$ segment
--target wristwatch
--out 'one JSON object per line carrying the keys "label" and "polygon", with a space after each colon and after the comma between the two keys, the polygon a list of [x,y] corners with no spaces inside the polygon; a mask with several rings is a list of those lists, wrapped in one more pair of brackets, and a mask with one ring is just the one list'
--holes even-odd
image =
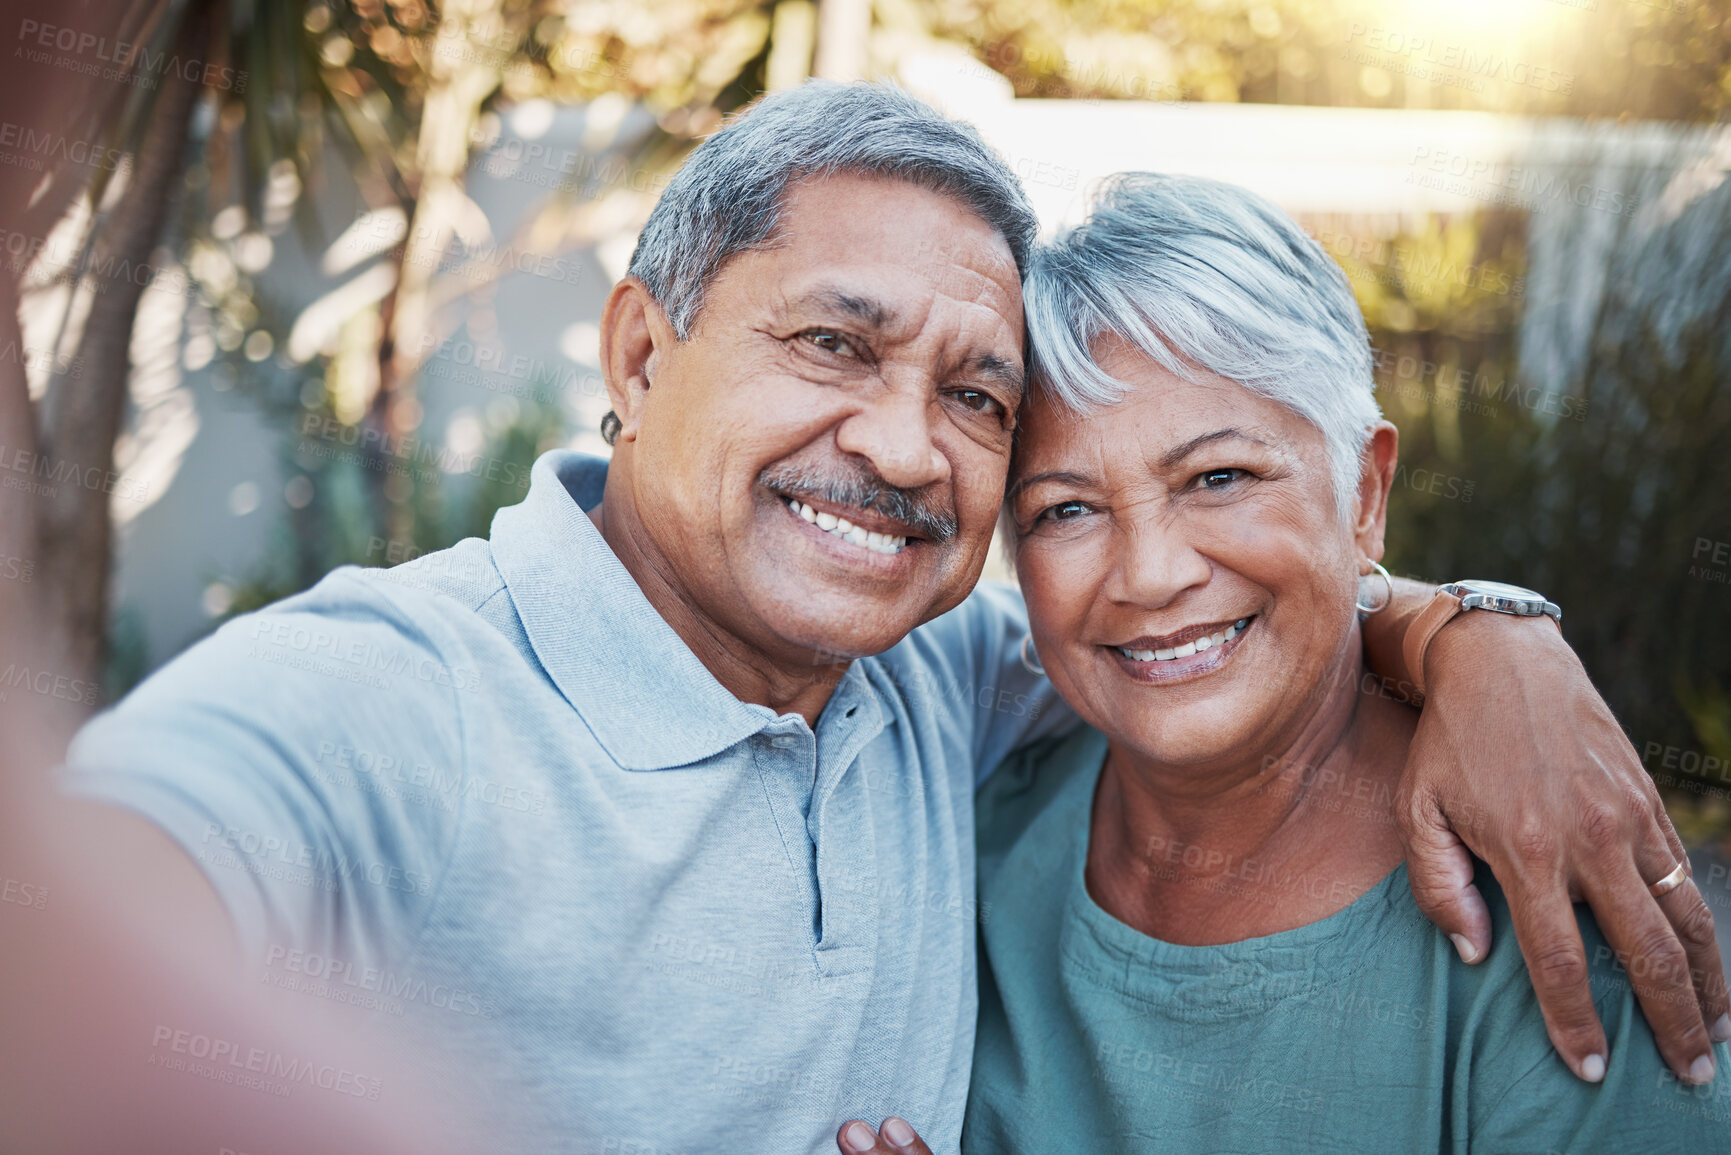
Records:
{"label": "wristwatch", "polygon": [[1561,608],[1533,590],[1495,581],[1470,579],[1445,584],[1439,587],[1434,598],[1407,630],[1403,646],[1403,654],[1409,675],[1418,694],[1424,695],[1424,658],[1430,642],[1441,628],[1463,611],[1479,609],[1519,616],[1548,616],[1560,626]]}

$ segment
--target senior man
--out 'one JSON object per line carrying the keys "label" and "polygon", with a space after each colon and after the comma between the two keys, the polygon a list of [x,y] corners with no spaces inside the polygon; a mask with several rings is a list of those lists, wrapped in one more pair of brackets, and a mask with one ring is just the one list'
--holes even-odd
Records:
{"label": "senior man", "polygon": [[[489,536],[387,571],[337,570],[311,591],[224,625],[83,730],[68,756],[65,789],[114,808],[106,823],[130,870],[157,870],[191,925],[231,931],[245,960],[271,982],[313,971],[371,994],[394,989],[407,1019],[434,1019],[487,1091],[453,1105],[540,1135],[496,1143],[581,1151],[828,1151],[842,1120],[904,1114],[939,1151],[957,1147],[974,1030],[974,901],[972,799],[976,770],[1068,720],[1027,649],[1024,612],[1012,590],[976,586],[999,508],[1023,380],[1021,277],[1036,225],[1012,173],[972,132],[892,89],[815,84],[767,98],[702,145],[664,192],[601,319],[612,463],[559,451],[538,460],[526,501],[498,513]],[[1419,898],[1470,957],[1491,949],[1460,834],[1504,876],[1559,1048],[1577,1070],[1603,1043],[1580,969],[1569,891],[1586,894],[1606,925],[1670,968],[1632,968],[1673,1064],[1687,1071],[1725,1007],[1718,960],[1606,864],[1681,854],[1638,762],[1550,623],[1470,613],[1438,634],[1425,669],[1432,692],[1407,776],[1411,868]],[[1403,583],[1367,628],[1379,672],[1404,680],[1399,645],[1430,589]]]}

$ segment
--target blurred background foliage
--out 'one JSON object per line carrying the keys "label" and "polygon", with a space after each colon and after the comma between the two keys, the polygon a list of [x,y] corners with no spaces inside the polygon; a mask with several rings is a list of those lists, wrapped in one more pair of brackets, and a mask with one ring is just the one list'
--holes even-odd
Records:
{"label": "blurred background foliage", "polygon": [[[1456,38],[1429,32],[1437,5],[1410,0],[952,0],[562,0],[179,0],[162,7],[162,28],[208,22],[211,49],[252,74],[245,92],[208,88],[189,118],[178,213],[161,234],[197,288],[187,320],[187,367],[213,365],[280,430],[289,491],[277,545],[248,572],[216,575],[228,592],[213,621],[307,587],[335,565],[400,561],[382,542],[429,551],[485,530],[496,507],[521,499],[520,486],[452,486],[436,469],[401,469],[382,447],[414,444],[424,415],[416,393],[427,352],[449,336],[448,305],[464,298],[485,301],[498,271],[474,257],[502,244],[555,253],[635,228],[659,185],[604,177],[563,185],[509,238],[492,237],[463,188],[472,163],[499,135],[499,110],[537,99],[606,109],[620,128],[604,152],[620,173],[670,173],[695,141],[756,95],[811,75],[880,75],[916,46],[969,54],[1027,98],[1239,102],[1486,111],[1542,116],[1717,122],[1731,103],[1731,0],[1463,0],[1448,7]],[[1622,269],[1599,306],[1591,357],[1538,402],[1502,387],[1520,380],[1531,226],[1524,213],[1491,209],[1371,231],[1349,218],[1305,220],[1350,276],[1374,336],[1381,403],[1402,431],[1403,474],[1393,494],[1390,568],[1436,579],[1488,575],[1542,588],[1565,607],[1566,631],[1637,745],[1679,746],[1731,762],[1731,588],[1701,578],[1678,542],[1731,541],[1731,290],[1723,280],[1681,286],[1695,310],[1678,330],[1674,249],[1704,249],[1731,271],[1731,221],[1720,189],[1664,229],[1603,254]],[[332,244],[308,209],[313,190],[348,180],[371,215],[390,274],[322,333],[297,332],[297,316],[261,290],[259,276],[287,240],[316,253]],[[572,434],[556,406],[504,396],[488,406],[480,454],[522,467]],[[1531,84],[1436,83],[1416,62],[1453,53],[1491,53],[1520,66],[1546,62]],[[1680,823],[1697,839],[1724,833],[1731,809],[1681,776],[1660,776]],[[310,454],[299,432],[308,416],[372,434],[373,448],[335,457]],[[120,691],[143,672],[133,626],[120,614],[106,628],[111,686]]]}
{"label": "blurred background foliage", "polygon": [[[1221,0],[935,0],[927,6],[935,32],[964,43],[1015,83],[1017,96],[1231,101],[1338,106],[1481,109],[1512,113],[1680,120],[1716,117],[1731,100],[1731,45],[1724,4],[1681,0],[1461,0],[1445,5],[1413,0]],[[1555,62],[1567,81],[1491,87],[1432,83],[1403,64],[1444,59],[1448,49],[1547,65]],[[1446,7],[1457,35],[1435,35],[1434,15]],[[1392,59],[1362,59],[1374,42],[1395,47]]]}

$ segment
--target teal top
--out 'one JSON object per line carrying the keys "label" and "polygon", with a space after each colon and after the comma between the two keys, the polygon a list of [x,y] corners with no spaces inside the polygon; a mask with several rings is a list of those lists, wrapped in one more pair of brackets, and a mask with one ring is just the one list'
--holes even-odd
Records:
{"label": "teal top", "polygon": [[[1007,760],[979,790],[976,809],[981,933],[979,1022],[962,1148],[971,1152],[1087,1153],[1450,1152],[1731,1152],[1731,1073],[1725,1046],[1714,1048],[1721,1076],[1706,1089],[1680,1084],[1664,1065],[1623,972],[1585,908],[1577,908],[1596,1002],[1611,1045],[1607,1075],[1598,1087],[1578,1081],[1554,1052],[1521,956],[1503,893],[1483,866],[1476,880],[1491,909],[1495,939],[1489,959],[1469,968],[1413,902],[1403,864],[1339,913],[1298,929],[1220,946],[1179,946],[1148,937],[1104,912],[1088,895],[1083,880],[1091,804],[1108,743],[1094,730],[1039,742]],[[1279,902],[1279,885],[1264,877],[1255,888]]]}

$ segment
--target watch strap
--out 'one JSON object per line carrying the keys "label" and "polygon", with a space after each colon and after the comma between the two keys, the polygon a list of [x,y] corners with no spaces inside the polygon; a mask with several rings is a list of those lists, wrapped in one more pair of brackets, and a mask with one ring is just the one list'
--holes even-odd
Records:
{"label": "watch strap", "polygon": [[1425,694],[1424,661],[1429,646],[1438,631],[1462,611],[1462,597],[1444,587],[1438,589],[1434,597],[1408,627],[1402,645],[1403,654],[1409,678],[1419,699]]}

